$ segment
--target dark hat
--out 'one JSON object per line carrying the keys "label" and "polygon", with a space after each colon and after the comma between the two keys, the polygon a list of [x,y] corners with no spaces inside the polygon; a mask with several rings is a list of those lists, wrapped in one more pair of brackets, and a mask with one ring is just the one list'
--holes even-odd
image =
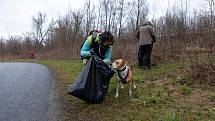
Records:
{"label": "dark hat", "polygon": [[101,41],[102,43],[107,41],[112,42],[113,42],[113,36],[110,32],[106,31],[102,33],[101,34]]}
{"label": "dark hat", "polygon": [[146,21],[141,25],[143,26],[150,25],[148,26],[153,26],[151,22],[150,21]]}

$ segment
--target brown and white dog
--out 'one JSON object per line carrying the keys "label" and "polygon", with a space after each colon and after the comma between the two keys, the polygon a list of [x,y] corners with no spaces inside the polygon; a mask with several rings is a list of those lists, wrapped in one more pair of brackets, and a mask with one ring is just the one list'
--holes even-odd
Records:
{"label": "brown and white dog", "polygon": [[116,61],[112,63],[112,67],[116,72],[117,70],[118,77],[117,75],[116,84],[116,92],[115,97],[117,98],[119,94],[118,95],[119,91],[119,88],[120,84],[122,89],[123,87],[122,83],[124,84],[128,84],[129,90],[129,96],[132,96],[132,89],[131,91],[132,85],[135,89],[136,87],[134,83],[133,77],[130,67],[126,65],[126,62],[121,59],[116,59],[118,60],[114,60]]}

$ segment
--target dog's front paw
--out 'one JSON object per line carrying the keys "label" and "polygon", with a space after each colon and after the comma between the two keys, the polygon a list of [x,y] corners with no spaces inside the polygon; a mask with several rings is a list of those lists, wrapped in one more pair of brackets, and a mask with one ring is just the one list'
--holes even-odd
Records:
{"label": "dog's front paw", "polygon": [[121,89],[125,88],[123,87],[125,86],[121,85]]}
{"label": "dog's front paw", "polygon": [[129,97],[132,97],[132,93],[129,93]]}
{"label": "dog's front paw", "polygon": [[118,94],[117,95],[116,93],[115,98],[118,98]]}
{"label": "dog's front paw", "polygon": [[138,88],[136,86],[136,85],[133,85],[134,89]]}

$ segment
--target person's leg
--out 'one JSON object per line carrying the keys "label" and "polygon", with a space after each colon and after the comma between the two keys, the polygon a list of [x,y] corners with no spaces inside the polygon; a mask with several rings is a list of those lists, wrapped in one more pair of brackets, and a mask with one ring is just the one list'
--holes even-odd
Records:
{"label": "person's leg", "polygon": [[146,65],[149,69],[150,68],[151,62],[151,56],[152,48],[152,44],[148,44],[150,45],[147,45],[146,49],[147,49],[146,56],[147,60],[146,58]]}
{"label": "person's leg", "polygon": [[143,45],[140,45],[139,48],[138,56],[138,60],[139,64],[138,62],[139,66],[138,64],[139,67],[143,65],[143,56],[142,58],[143,54],[143,50],[142,52],[143,48]]}
{"label": "person's leg", "polygon": [[153,46],[153,44],[150,45],[150,49],[149,60],[149,66],[151,66],[151,57]]}
{"label": "person's leg", "polygon": [[141,57],[142,61],[142,66],[146,66],[147,64],[147,45],[143,45],[142,48],[142,59]]}

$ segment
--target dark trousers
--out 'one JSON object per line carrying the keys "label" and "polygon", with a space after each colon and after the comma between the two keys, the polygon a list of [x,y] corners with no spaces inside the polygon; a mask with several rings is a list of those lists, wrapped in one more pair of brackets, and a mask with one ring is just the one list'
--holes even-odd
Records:
{"label": "dark trousers", "polygon": [[141,67],[145,66],[149,68],[150,68],[151,59],[151,55],[153,44],[150,44],[146,45],[140,45],[139,48],[138,58],[139,66]]}

